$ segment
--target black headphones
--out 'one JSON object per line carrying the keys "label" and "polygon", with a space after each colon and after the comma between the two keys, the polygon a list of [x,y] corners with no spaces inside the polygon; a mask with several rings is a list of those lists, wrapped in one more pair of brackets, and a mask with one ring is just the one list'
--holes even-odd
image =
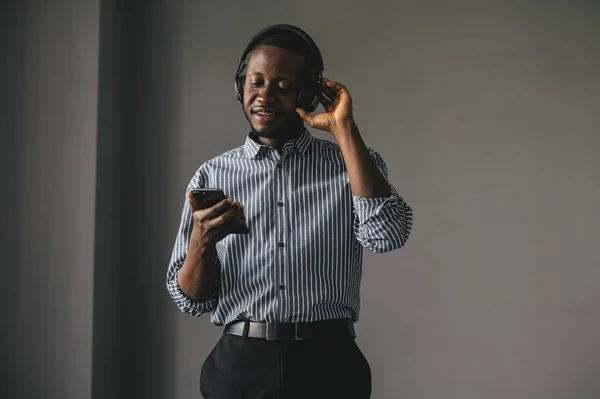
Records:
{"label": "black headphones", "polygon": [[320,51],[310,36],[305,32],[299,28],[291,25],[281,24],[277,24],[265,28],[258,32],[250,41],[243,50],[240,57],[240,62],[236,73],[235,84],[236,97],[238,102],[243,103],[243,93],[246,75],[241,73],[246,66],[246,58],[249,52],[254,49],[257,43],[267,36],[280,31],[289,31],[294,33],[301,37],[307,44],[312,53],[314,60],[317,64],[317,75],[304,87],[299,92],[297,101],[298,107],[302,108],[307,112],[313,112],[318,106],[322,92],[322,81],[323,61]]}

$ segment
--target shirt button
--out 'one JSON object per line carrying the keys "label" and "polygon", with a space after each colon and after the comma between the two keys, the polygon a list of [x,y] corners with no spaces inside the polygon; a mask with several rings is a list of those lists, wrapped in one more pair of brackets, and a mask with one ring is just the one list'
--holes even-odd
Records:
{"label": "shirt button", "polygon": [[279,242],[278,246],[280,247],[284,247],[284,243],[283,242]]}
{"label": "shirt button", "polygon": [[284,284],[280,284],[279,287],[280,290],[284,290],[285,289],[285,285]]}
{"label": "shirt button", "polygon": [[284,203],[283,205],[283,202],[279,201],[278,204],[279,207],[283,207]]}

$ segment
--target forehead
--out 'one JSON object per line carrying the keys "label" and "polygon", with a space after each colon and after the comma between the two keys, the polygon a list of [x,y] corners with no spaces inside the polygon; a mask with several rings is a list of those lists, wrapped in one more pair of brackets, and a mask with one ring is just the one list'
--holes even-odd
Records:
{"label": "forehead", "polygon": [[305,56],[280,47],[268,45],[261,45],[254,50],[248,62],[248,74],[257,73],[267,76],[279,75],[294,76],[298,76],[302,71],[305,66]]}

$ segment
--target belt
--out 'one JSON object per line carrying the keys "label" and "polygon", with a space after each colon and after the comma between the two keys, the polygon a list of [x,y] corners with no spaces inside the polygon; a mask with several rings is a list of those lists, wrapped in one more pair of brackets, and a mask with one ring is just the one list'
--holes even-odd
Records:
{"label": "belt", "polygon": [[236,321],[227,325],[224,330],[224,334],[230,334],[244,337],[257,338],[269,340],[301,340],[309,338],[323,338],[348,337],[355,338],[356,336],[354,325],[351,321],[345,320],[328,320],[309,323],[279,322],[274,322],[261,323],[246,321]]}

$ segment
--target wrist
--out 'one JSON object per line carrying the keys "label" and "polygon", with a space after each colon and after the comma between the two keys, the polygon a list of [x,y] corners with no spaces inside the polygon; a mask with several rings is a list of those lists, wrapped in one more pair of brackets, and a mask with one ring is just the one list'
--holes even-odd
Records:
{"label": "wrist", "polygon": [[192,250],[198,254],[201,255],[214,251],[216,248],[216,244],[211,238],[201,234],[195,230],[193,230],[190,239],[190,250]]}
{"label": "wrist", "polygon": [[343,139],[349,137],[350,137],[358,131],[358,128],[353,118],[349,119],[337,122],[334,129],[332,129],[332,134],[337,138]]}

